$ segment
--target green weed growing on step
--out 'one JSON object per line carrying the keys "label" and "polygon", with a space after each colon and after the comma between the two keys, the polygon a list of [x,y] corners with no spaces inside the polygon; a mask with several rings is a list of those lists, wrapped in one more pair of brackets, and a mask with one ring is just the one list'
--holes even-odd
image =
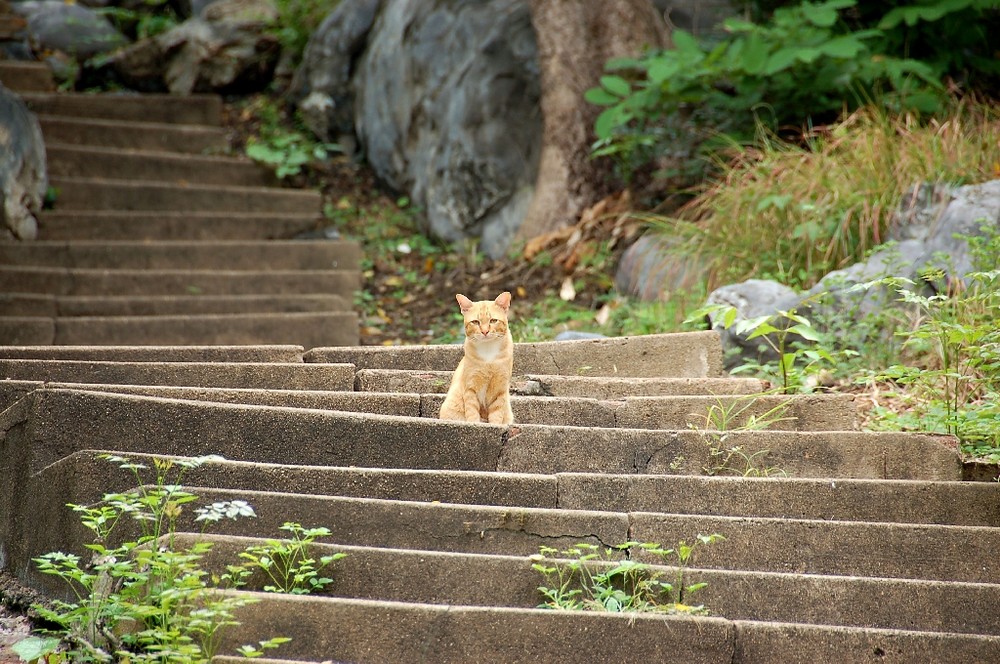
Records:
{"label": "green weed growing on step", "polygon": [[333,580],[320,574],[335,561],[345,558],[346,554],[340,552],[315,558],[309,550],[317,538],[329,536],[331,531],[324,527],[307,528],[296,522],[285,522],[280,529],[292,533],[289,539],[269,539],[263,544],[250,546],[238,555],[244,563],[229,566],[223,579],[231,582],[235,588],[245,586],[249,577],[256,571],[262,572],[270,582],[262,587],[265,592],[305,594],[323,590]]}
{"label": "green weed growing on step", "polygon": [[[138,488],[122,493],[108,493],[94,505],[69,505],[93,535],[90,561],[71,553],[53,552],[34,559],[40,571],[66,581],[72,600],[54,600],[50,606],[35,606],[39,616],[53,626],[45,632],[58,641],[34,636],[20,647],[48,661],[90,662],[207,663],[218,650],[223,630],[237,624],[234,611],[256,600],[247,596],[223,592],[200,563],[213,545],[202,541],[181,548],[176,538],[180,516],[197,498],[180,485],[186,471],[220,458],[211,456],[185,460],[154,458],[152,483],[142,479],[148,467],[120,456],[101,455],[105,459],[132,473]],[[194,521],[205,527],[220,520],[255,517],[254,509],[244,501],[231,500],[193,509]],[[289,639],[277,637],[250,647],[253,652],[272,649]]]}
{"label": "green weed growing on step", "polygon": [[762,449],[751,452],[739,445],[728,445],[730,433],[737,432],[766,430],[778,423],[796,419],[786,415],[791,403],[787,401],[781,401],[764,412],[755,412],[758,399],[767,393],[736,396],[727,402],[720,398],[701,416],[704,420],[703,425],[688,423],[688,427],[700,432],[709,450],[709,464],[702,469],[705,475],[732,475],[748,477],[788,476],[784,469],[766,464],[770,449]]}
{"label": "green weed growing on step", "polygon": [[[531,557],[533,569],[543,575],[546,583],[538,588],[544,599],[539,608],[566,610],[621,612],[656,612],[707,615],[708,611],[704,606],[690,604],[690,597],[704,587],[705,583],[686,584],[685,577],[698,548],[725,539],[721,534],[698,535],[693,543],[680,542],[675,548],[663,548],[660,544],[644,542],[627,542],[617,546],[604,548],[588,543],[579,543],[564,550],[542,546],[539,553]],[[671,579],[666,581],[668,572],[628,557],[632,550],[638,550],[675,566]]]}
{"label": "green weed growing on step", "polygon": [[[969,272],[963,279],[942,283],[943,271],[932,269],[923,273],[924,284],[905,278],[889,277],[857,285],[855,289],[866,290],[877,286],[894,290],[900,302],[914,313],[914,327],[896,333],[903,338],[904,361],[879,372],[871,372],[860,380],[884,382],[906,389],[898,398],[905,400],[905,409],[892,409],[876,405],[873,414],[876,428],[931,431],[955,434],[961,440],[963,452],[1000,462],[1000,326],[1000,270],[995,269],[1000,252],[1000,233],[989,231],[983,236],[967,238],[975,265],[994,268]],[[938,282],[938,292],[929,293],[925,284]]]}
{"label": "green weed growing on step", "polygon": [[248,138],[245,150],[247,156],[256,161],[274,169],[276,176],[283,179],[299,175],[308,164],[328,160],[331,155],[340,152],[340,145],[317,141],[312,135],[296,118],[289,115],[278,103],[264,96],[259,96],[252,99],[244,108],[242,112],[255,119],[258,124],[257,134]]}

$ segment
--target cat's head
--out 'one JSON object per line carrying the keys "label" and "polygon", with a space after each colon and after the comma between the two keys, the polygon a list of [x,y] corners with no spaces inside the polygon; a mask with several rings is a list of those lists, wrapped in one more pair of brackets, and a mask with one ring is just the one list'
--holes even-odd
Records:
{"label": "cat's head", "polygon": [[455,295],[464,318],[464,327],[466,336],[474,342],[505,337],[508,327],[508,313],[512,294],[503,291],[494,301],[487,300],[474,302],[462,294]]}

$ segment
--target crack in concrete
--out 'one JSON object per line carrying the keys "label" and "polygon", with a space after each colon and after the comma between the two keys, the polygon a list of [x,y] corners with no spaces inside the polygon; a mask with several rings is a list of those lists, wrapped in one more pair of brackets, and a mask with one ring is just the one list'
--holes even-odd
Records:
{"label": "crack in concrete", "polygon": [[[507,451],[507,446],[511,437],[511,427],[509,426],[504,429],[501,435],[500,445],[494,464],[494,472],[501,472],[501,460]],[[515,435],[520,432],[517,429]]]}

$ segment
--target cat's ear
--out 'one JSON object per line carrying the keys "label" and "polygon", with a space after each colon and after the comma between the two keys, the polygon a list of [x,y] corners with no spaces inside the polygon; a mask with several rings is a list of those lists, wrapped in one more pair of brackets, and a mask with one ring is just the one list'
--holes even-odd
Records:
{"label": "cat's ear", "polygon": [[511,293],[505,291],[498,296],[493,302],[505,312],[509,310],[511,299]]}
{"label": "cat's ear", "polygon": [[456,298],[460,306],[460,308],[463,314],[469,311],[473,307],[473,303],[470,299],[465,296],[461,294],[457,294]]}

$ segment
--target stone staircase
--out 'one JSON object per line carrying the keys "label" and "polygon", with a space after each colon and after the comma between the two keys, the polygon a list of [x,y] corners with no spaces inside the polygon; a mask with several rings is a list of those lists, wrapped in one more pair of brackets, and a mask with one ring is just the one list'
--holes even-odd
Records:
{"label": "stone staircase", "polygon": [[[0,486],[0,539],[5,565],[30,585],[55,593],[60,589],[32,569],[30,557],[51,550],[81,551],[88,534],[62,504],[94,501],[106,492],[128,489],[130,476],[95,455],[98,449],[132,457],[221,455],[227,459],[190,470],[184,483],[204,503],[227,499],[249,500],[259,517],[222,523],[211,535],[217,565],[259,538],[278,537],[285,520],[332,529],[319,551],[348,553],[332,570],[333,583],[323,596],[253,595],[262,601],[244,608],[222,651],[277,635],[293,637],[274,662],[557,662],[600,661],[787,662],[992,662],[1000,651],[1000,484],[965,481],[953,439],[935,435],[857,431],[856,405],[845,396],[778,397],[761,393],[760,381],[723,377],[717,335],[706,332],[600,340],[516,344],[514,426],[441,422],[434,417],[461,349],[454,346],[398,347],[0,347]],[[685,581],[709,583],[696,597],[712,616],[594,614],[537,609],[541,576],[530,567],[539,547],[650,541],[669,546],[711,532],[727,538],[699,551]],[[705,475],[717,461],[711,447],[735,447],[786,476],[756,477]],[[779,430],[743,431],[738,426],[783,399],[789,403]],[[700,431],[710,410],[731,406],[732,430]]]}
{"label": "stone staircase", "polygon": [[[139,460],[219,454],[225,459],[189,471],[184,483],[202,502],[248,499],[259,517],[223,523],[212,533],[214,564],[230,560],[247,544],[280,535],[285,520],[332,529],[320,550],[348,553],[333,569],[334,582],[321,597],[253,593],[261,602],[243,608],[221,651],[273,636],[291,636],[276,662],[997,662],[1000,653],[1000,483],[966,481],[954,440],[944,436],[858,431],[856,404],[847,396],[774,397],[756,380],[723,377],[719,339],[711,332],[516,345],[514,426],[443,422],[434,418],[462,349],[455,346],[360,348],[349,296],[357,285],[357,247],[347,242],[281,240],[316,227],[318,200],[311,194],[278,189],[244,160],[202,154],[223,146],[218,99],[54,94],[37,67],[0,62],[0,81],[15,81],[43,123],[57,203],[41,217],[41,241],[0,247],[0,565],[31,586],[56,595],[65,591],[35,570],[30,558],[51,550],[82,552],[89,535],[65,503],[84,504],[130,486],[130,476],[96,455],[107,450]],[[727,538],[701,550],[684,578],[709,584],[695,596],[711,616],[604,614],[539,610],[541,576],[530,567],[539,547],[653,541],[669,546],[711,532]],[[727,476],[715,451],[737,448],[758,465],[784,471],[769,477]],[[782,419],[766,430],[742,430],[741,425],[785,402]],[[711,412],[729,415],[728,431],[712,431]]]}
{"label": "stone staircase", "polygon": [[317,229],[322,201],[316,192],[279,188],[271,175],[247,159],[224,156],[229,137],[221,126],[221,99],[212,95],[192,96],[56,93],[49,70],[43,64],[0,61],[0,82],[20,94],[39,119],[46,144],[50,185],[55,194],[54,205],[40,214],[38,242],[0,242],[0,344],[37,345],[191,345],[295,344],[307,347],[358,344],[358,323],[352,299],[360,283],[359,246],[347,240],[297,240],[296,235]]}

